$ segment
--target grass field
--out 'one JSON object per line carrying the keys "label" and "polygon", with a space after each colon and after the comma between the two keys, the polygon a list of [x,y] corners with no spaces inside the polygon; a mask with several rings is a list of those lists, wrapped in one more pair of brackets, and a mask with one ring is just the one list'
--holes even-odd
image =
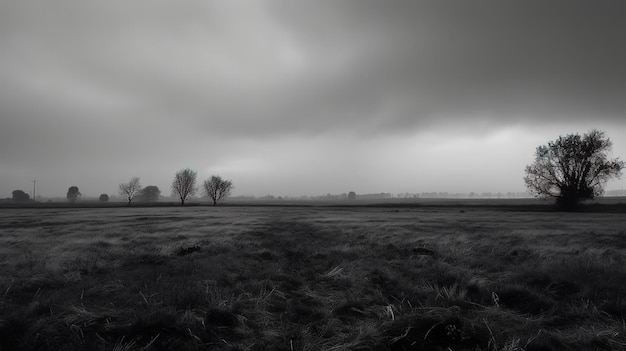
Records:
{"label": "grass field", "polygon": [[353,207],[198,207],[3,209],[0,214],[0,350],[466,350],[512,351],[528,350],[626,350],[626,213],[567,213],[456,206],[408,208]]}

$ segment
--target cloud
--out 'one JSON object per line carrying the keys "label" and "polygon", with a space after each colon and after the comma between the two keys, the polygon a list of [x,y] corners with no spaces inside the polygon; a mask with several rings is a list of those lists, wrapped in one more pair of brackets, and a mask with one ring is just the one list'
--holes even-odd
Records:
{"label": "cloud", "polygon": [[307,4],[284,1],[189,2],[182,7],[166,1],[146,2],[89,2],[61,1],[35,8],[30,5],[4,4],[3,39],[13,50],[2,57],[2,68],[12,72],[13,83],[47,85],[50,98],[91,105],[95,109],[118,104],[118,109],[127,112],[132,105],[138,114],[159,111],[165,118],[183,120],[212,134],[261,136],[293,133],[314,134],[337,129],[372,135],[463,123],[467,116],[481,115],[495,125],[515,123],[521,116],[534,122],[553,119],[557,122],[589,118],[617,118],[623,110],[626,92],[623,37],[626,27],[621,18],[625,6],[613,3],[586,5],[563,3],[481,1],[463,4],[445,1],[395,1],[383,4],[371,1],[319,2]]}
{"label": "cloud", "polygon": [[350,57],[338,71],[343,73],[337,80],[329,80],[327,85],[335,95],[343,98],[335,111],[363,105],[362,115],[372,115],[372,106],[393,106],[398,113],[385,113],[386,125],[400,129],[417,126],[425,121],[457,122],[465,116],[485,113],[493,115],[493,122],[509,123],[523,114],[531,123],[555,118],[557,122],[584,119],[590,116],[616,119],[624,109],[626,68],[621,63],[626,57],[626,50],[622,44],[625,23],[620,19],[625,6],[608,3],[583,5],[567,3],[481,1],[462,4],[444,1],[429,2],[397,1],[383,7],[369,2],[344,2],[342,6],[290,5],[280,2],[275,8],[288,27],[304,42],[315,47],[311,51],[322,54],[341,50],[350,52]]}
{"label": "cloud", "polygon": [[[0,135],[1,163],[15,169],[27,169],[34,164],[71,169],[83,165],[79,173],[96,164],[131,171],[157,165],[167,174],[200,161],[206,167],[227,170],[264,172],[258,164],[268,161],[268,152],[281,153],[301,141],[307,157],[314,158],[317,152],[335,153],[329,163],[342,164],[351,154],[331,151],[346,147],[343,137],[385,160],[385,153],[375,153],[373,147],[396,137],[405,140],[435,134],[445,142],[460,136],[486,137],[511,128],[556,130],[566,125],[621,125],[626,105],[626,49],[624,43],[626,4],[599,0],[591,4],[562,1],[411,1],[395,0],[384,2],[365,0],[298,2],[287,0],[236,0],[175,2],[162,0],[114,1],[94,2],[63,0],[51,2],[0,1],[0,112],[2,120]],[[249,145],[265,151],[266,157],[236,145]],[[284,154],[287,163],[301,163],[296,154]],[[276,159],[276,167],[287,167]]]}

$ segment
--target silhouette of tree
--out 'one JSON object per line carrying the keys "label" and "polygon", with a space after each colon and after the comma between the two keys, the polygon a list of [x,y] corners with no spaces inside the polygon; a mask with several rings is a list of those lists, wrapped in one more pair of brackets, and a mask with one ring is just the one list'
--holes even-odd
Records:
{"label": "silhouette of tree", "polygon": [[350,191],[348,194],[348,200],[355,200],[356,198],[356,193],[354,191]]}
{"label": "silhouette of tree", "polygon": [[619,177],[624,166],[624,162],[618,159],[609,159],[607,154],[611,149],[612,143],[602,131],[592,130],[582,136],[575,134],[560,136],[557,140],[548,142],[548,144],[537,147],[535,154],[535,161],[530,165],[526,166],[524,181],[531,194],[540,197],[551,197],[556,199],[557,205],[565,209],[575,209],[581,201],[591,199],[602,194],[607,181],[612,178]]}
{"label": "silhouette of tree", "polygon": [[214,207],[219,202],[224,199],[230,195],[230,191],[234,188],[230,180],[224,180],[219,176],[211,176],[211,178],[204,181],[204,188],[209,198],[213,200]]}
{"label": "silhouette of tree", "polygon": [[109,200],[109,196],[106,194],[101,194],[99,197],[99,201],[102,202],[108,202]]}
{"label": "silhouette of tree", "polygon": [[30,195],[21,190],[14,190],[12,193],[12,200],[15,201],[22,202],[31,200],[30,199]]}
{"label": "silhouette of tree", "polygon": [[80,198],[82,194],[80,192],[78,187],[76,186],[72,186],[68,188],[67,197],[68,201],[69,201],[73,203],[79,198]]}
{"label": "silhouette of tree", "polygon": [[158,201],[161,192],[159,188],[157,186],[151,185],[143,188],[139,193],[137,197],[137,200],[141,202],[154,202]]}
{"label": "silhouette of tree", "polygon": [[123,183],[119,184],[119,191],[120,195],[126,196],[129,205],[137,195],[141,189],[140,181],[139,177],[132,177],[128,183]]}
{"label": "silhouette of tree", "polygon": [[181,170],[175,174],[175,177],[172,183],[172,190],[175,195],[179,197],[181,201],[182,206],[189,198],[195,194],[196,190],[195,184],[196,182],[197,173],[191,169],[187,168],[188,169]]}

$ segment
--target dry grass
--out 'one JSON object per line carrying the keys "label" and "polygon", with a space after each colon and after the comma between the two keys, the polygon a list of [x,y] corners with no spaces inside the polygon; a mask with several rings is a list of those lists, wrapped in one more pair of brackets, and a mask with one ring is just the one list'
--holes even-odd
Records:
{"label": "dry grass", "polygon": [[0,350],[479,350],[499,351],[540,350],[626,350],[626,251],[625,214],[532,212],[473,208],[440,208],[216,207],[155,208],[49,209],[8,209],[0,213]]}

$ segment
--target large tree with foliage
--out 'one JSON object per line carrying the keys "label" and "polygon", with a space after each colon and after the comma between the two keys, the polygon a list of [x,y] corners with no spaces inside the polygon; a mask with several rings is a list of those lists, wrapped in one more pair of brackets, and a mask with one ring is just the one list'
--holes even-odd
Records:
{"label": "large tree with foliage", "polygon": [[572,209],[578,206],[581,201],[591,199],[602,194],[607,181],[612,178],[620,177],[625,163],[617,158],[611,160],[608,155],[612,147],[612,143],[605,133],[597,130],[592,130],[583,135],[575,134],[560,136],[557,140],[548,142],[548,144],[537,147],[534,162],[526,167],[526,174],[524,180],[529,190],[534,196],[555,198],[559,206],[568,209]]}
{"label": "large tree with foliage", "polygon": [[12,193],[12,200],[15,201],[19,202],[28,201],[30,200],[30,195],[22,190],[14,190]]}
{"label": "large tree with foliage", "polygon": [[181,201],[182,206],[189,198],[195,194],[196,190],[195,184],[196,182],[197,173],[191,169],[187,168],[176,173],[174,179],[172,183],[172,188],[173,194],[179,197]]}
{"label": "large tree with foliage", "polygon": [[138,195],[141,189],[140,181],[139,177],[132,177],[128,183],[123,183],[119,184],[119,194],[126,197],[129,205],[134,198]]}
{"label": "large tree with foliage", "polygon": [[82,194],[80,192],[78,187],[76,186],[72,186],[68,188],[67,195],[66,194],[68,201],[69,201],[73,203],[74,202],[79,198],[80,198]]}
{"label": "large tree with foliage", "polygon": [[137,200],[141,202],[157,202],[160,196],[161,191],[158,187],[153,185],[149,185],[149,186],[144,187],[139,193]]}
{"label": "large tree with foliage", "polygon": [[229,196],[231,191],[233,187],[232,181],[228,180],[224,180],[219,176],[211,176],[211,178],[204,181],[204,187],[208,197],[212,199],[214,207],[219,202]]}

